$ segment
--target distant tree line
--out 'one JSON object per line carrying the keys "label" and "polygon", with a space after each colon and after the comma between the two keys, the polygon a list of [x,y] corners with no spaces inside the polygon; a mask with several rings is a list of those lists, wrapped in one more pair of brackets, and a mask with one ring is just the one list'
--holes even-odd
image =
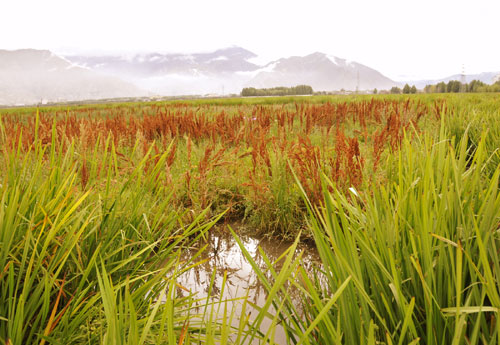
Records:
{"label": "distant tree line", "polygon": [[408,94],[416,94],[417,92],[416,86],[414,85],[410,87],[409,84],[404,84],[406,85],[402,89],[398,87],[393,87],[390,89],[390,93],[393,94],[401,94],[399,93]]}
{"label": "distant tree line", "polygon": [[460,81],[452,80],[447,83],[443,82],[431,85],[426,85],[424,88],[424,92],[429,93],[448,93],[471,92],[471,93],[478,92],[500,92],[500,81],[495,82],[494,84],[490,85],[478,80],[474,80],[469,83],[462,84]]}
{"label": "distant tree line", "polygon": [[243,88],[241,92],[241,96],[245,97],[254,96],[274,96],[297,95],[308,95],[313,94],[313,90],[311,86],[307,85],[300,85],[293,87],[285,87],[265,88],[259,89],[251,87],[247,88]]}

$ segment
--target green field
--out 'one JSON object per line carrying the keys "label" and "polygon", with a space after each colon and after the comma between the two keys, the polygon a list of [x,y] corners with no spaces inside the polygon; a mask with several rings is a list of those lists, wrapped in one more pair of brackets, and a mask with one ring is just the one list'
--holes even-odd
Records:
{"label": "green field", "polygon": [[[496,344],[500,342],[500,270],[499,251],[500,197],[499,193],[500,95],[486,94],[249,98],[151,103],[131,103],[0,110],[0,344],[226,344],[274,343],[276,329],[283,328],[288,344]],[[186,293],[176,278],[201,263],[197,253],[188,260],[181,254],[195,246],[202,249],[207,234],[216,223],[242,222],[252,234],[290,241],[291,247],[279,260],[261,268],[240,244],[267,292],[266,304],[257,306],[241,298],[238,313],[223,300]],[[316,276],[307,273],[295,250],[300,240],[313,242],[321,259]],[[290,288],[300,294],[301,306],[289,297]],[[271,319],[271,327],[262,330],[263,319]]]}

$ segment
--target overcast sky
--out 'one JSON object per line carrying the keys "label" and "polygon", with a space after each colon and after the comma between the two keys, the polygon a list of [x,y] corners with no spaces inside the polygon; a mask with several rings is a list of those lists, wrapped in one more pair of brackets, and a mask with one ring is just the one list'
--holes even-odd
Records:
{"label": "overcast sky", "polygon": [[411,0],[357,0],[331,1],[311,0],[307,1],[237,0],[179,0],[175,1],[145,0],[135,1],[121,0],[0,0],[0,49],[38,48],[51,50],[59,53],[80,52],[132,52],[137,51],[188,52],[207,51],[234,45],[243,47],[259,55],[261,62],[296,55],[304,55],[319,51],[365,64],[394,79],[415,78],[437,78],[460,73],[464,64],[466,73],[476,73],[484,71],[500,71],[500,0]]}

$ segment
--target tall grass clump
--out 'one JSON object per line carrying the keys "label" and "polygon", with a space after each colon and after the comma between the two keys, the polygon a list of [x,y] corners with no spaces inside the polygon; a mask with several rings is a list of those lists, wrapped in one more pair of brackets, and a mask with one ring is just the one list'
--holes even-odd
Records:
{"label": "tall grass clump", "polygon": [[400,152],[387,159],[387,181],[370,191],[362,192],[352,188],[346,192],[336,188],[333,182],[324,182],[324,207],[309,206],[311,214],[310,225],[321,260],[317,274],[312,275],[300,266],[288,277],[290,284],[300,291],[303,303],[300,307],[288,301],[284,290],[276,299],[276,304],[284,306],[279,311],[279,318],[285,329],[290,344],[496,344],[500,342],[500,291],[499,286],[500,270],[499,257],[500,241],[499,226],[500,222],[499,166],[490,176],[483,173],[491,156],[486,149],[485,134],[479,141],[473,153],[468,151],[466,132],[457,145],[447,137],[443,120],[440,135],[437,140],[425,135],[411,142],[404,138]]}
{"label": "tall grass clump", "polygon": [[[54,130],[50,143],[42,144],[36,136],[30,148],[25,151],[20,145],[12,151],[5,146],[5,132],[0,121],[0,245],[0,344],[155,344],[210,343],[227,341],[233,337],[232,319],[215,313],[214,301],[199,300],[190,292],[179,293],[183,288],[176,283],[178,276],[195,265],[198,254],[186,261],[180,261],[182,249],[200,240],[215,221],[203,223],[201,214],[192,224],[183,224],[180,215],[172,209],[169,197],[170,187],[162,182],[168,151],[154,157],[149,151],[141,162],[125,175],[115,169],[118,156],[108,139],[106,154],[97,154],[97,148],[83,160],[83,153],[75,143],[59,142]],[[248,330],[244,320],[236,330],[240,335]],[[97,170],[103,171],[104,178],[97,179]],[[99,169],[93,169],[93,160],[98,160]],[[156,163],[148,167],[150,159]]]}
{"label": "tall grass clump", "polygon": [[[403,143],[403,148],[394,159],[388,182],[369,193],[358,194],[353,188],[348,196],[337,191],[325,194],[325,208],[315,210],[311,225],[322,263],[322,270],[327,282],[323,287],[313,283],[302,273],[306,320],[318,320],[313,339],[326,344],[329,337],[335,337],[339,343],[434,344],[497,344],[500,339],[500,320],[498,316],[500,304],[499,286],[500,266],[498,261],[500,201],[498,187],[500,168],[496,168],[491,177],[484,178],[483,169],[489,160],[484,135],[471,156],[467,151],[467,133],[462,138],[457,152],[452,142],[446,139],[443,126],[439,142],[425,137],[417,144]],[[325,300],[343,282],[349,278],[350,282],[336,302],[327,311]]]}
{"label": "tall grass clump", "polygon": [[486,135],[485,146],[490,155],[490,159],[485,167],[485,173],[491,176],[500,162],[500,154],[498,150],[500,146],[500,126],[498,122],[500,115],[500,109],[498,106],[498,95],[471,95],[463,99],[455,100],[455,107],[447,112],[444,120],[447,128],[451,135],[459,139],[467,132],[467,143],[469,155],[473,154],[482,136]]}

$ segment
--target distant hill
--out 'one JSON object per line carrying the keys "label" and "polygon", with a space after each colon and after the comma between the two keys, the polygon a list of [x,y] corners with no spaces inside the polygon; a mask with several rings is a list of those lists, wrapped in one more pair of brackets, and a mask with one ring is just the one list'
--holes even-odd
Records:
{"label": "distant hill", "polygon": [[295,56],[288,58],[283,58],[270,63],[260,70],[246,85],[261,88],[267,88],[275,86],[291,86],[299,84],[304,84],[311,85],[314,90],[323,91],[331,91],[343,89],[350,90],[372,90],[375,88],[384,89],[388,89],[398,84],[374,69],[358,63],[322,53],[318,52],[302,57]]}
{"label": "distant hill", "polygon": [[93,71],[78,66],[46,50],[23,49],[14,51],[0,50],[0,105],[11,105],[34,104],[45,101],[51,102],[58,101],[67,101],[121,97],[138,96],[147,94],[137,87],[113,77],[101,75]]}

